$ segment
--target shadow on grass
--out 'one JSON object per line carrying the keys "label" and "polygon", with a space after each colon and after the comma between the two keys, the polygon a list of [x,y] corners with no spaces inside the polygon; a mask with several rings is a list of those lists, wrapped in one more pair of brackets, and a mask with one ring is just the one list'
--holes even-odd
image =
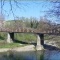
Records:
{"label": "shadow on grass", "polygon": [[17,43],[26,44],[32,44],[36,46],[36,43],[32,43],[31,41],[31,43],[22,41],[19,41],[15,39],[13,41]]}
{"label": "shadow on grass", "polygon": [[50,50],[59,50],[60,52],[60,48],[59,48],[55,46],[45,44],[43,45],[45,49]]}
{"label": "shadow on grass", "polygon": [[[59,50],[60,52],[60,48],[59,48],[55,46],[45,44],[43,45],[44,49],[51,50]],[[32,43],[31,41],[31,43],[22,41],[14,40],[13,39],[14,42],[24,44],[32,44],[36,46],[37,44],[36,43]]]}

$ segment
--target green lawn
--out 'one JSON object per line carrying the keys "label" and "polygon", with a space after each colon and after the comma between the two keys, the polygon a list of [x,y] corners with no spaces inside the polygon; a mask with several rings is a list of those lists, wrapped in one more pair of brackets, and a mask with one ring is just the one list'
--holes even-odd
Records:
{"label": "green lawn", "polygon": [[20,45],[20,43],[0,43],[0,48],[9,48],[20,47],[25,46],[25,43],[24,45]]}

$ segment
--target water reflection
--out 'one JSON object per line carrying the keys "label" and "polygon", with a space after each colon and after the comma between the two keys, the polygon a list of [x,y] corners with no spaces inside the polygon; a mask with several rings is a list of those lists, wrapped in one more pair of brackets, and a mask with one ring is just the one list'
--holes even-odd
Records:
{"label": "water reflection", "polygon": [[36,51],[36,60],[43,60],[44,58],[44,51]]}
{"label": "water reflection", "polygon": [[15,52],[17,51],[13,52],[12,51],[0,53],[0,60],[60,60],[60,52],[58,51],[51,51],[48,50],[44,51],[36,51],[24,52]]}
{"label": "water reflection", "polygon": [[44,56],[44,60],[60,60],[60,51],[52,51],[46,50]]}

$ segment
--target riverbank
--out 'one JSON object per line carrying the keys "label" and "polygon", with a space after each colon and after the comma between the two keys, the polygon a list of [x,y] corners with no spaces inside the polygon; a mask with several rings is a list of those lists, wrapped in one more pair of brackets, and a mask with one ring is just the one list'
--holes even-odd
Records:
{"label": "riverbank", "polygon": [[54,41],[45,40],[44,43],[44,44],[54,46],[58,48],[60,48],[60,47],[59,43],[55,40],[56,41],[52,40]]}
{"label": "riverbank", "polygon": [[[15,51],[19,52],[26,51],[36,51],[35,47],[36,48],[34,45],[30,45],[26,44],[28,45],[14,43],[10,44],[6,44],[6,46],[3,42],[3,45],[1,42],[0,47],[0,52],[4,52],[11,51]],[[54,40],[50,41],[51,40],[46,40],[45,39],[44,44],[54,46],[58,48],[60,48],[59,43],[58,45],[58,41]],[[47,46],[47,48],[51,49],[50,48],[50,47]]]}
{"label": "riverbank", "polygon": [[35,51],[35,46],[33,45],[28,45],[26,46],[20,47],[8,48],[0,48],[0,52],[4,52],[11,51],[16,51],[20,52],[25,51]]}

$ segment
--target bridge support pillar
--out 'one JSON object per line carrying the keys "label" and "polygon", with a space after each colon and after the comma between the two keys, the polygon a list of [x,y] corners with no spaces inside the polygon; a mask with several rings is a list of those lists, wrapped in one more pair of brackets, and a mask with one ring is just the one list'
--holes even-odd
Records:
{"label": "bridge support pillar", "polygon": [[43,49],[44,41],[44,34],[37,34],[37,44],[36,49],[39,50],[43,50],[44,48]]}
{"label": "bridge support pillar", "polygon": [[14,39],[14,33],[8,33],[7,38],[7,43],[12,43]]}

